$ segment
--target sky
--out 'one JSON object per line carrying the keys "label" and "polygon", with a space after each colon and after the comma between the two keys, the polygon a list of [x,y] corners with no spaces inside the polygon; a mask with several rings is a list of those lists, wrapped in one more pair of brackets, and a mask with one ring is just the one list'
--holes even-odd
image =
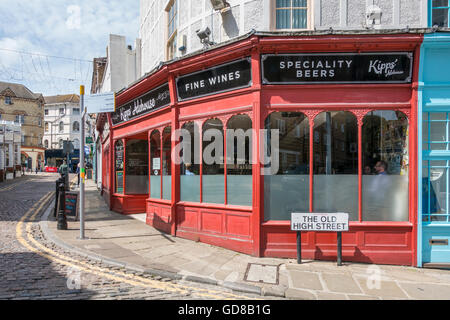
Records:
{"label": "sky", "polygon": [[78,94],[80,85],[85,85],[87,94],[90,90],[92,74],[92,58],[106,56],[106,48],[110,34],[126,35],[127,43],[134,47],[134,42],[139,33],[139,0],[0,0],[0,12],[2,13],[0,21],[0,81],[18,83],[22,84],[35,93],[41,93],[45,96],[60,94]]}

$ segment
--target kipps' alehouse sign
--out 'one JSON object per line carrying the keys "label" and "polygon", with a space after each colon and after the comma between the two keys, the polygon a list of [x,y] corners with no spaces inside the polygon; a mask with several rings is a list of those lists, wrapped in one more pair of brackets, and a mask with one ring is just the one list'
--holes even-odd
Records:
{"label": "kipps' alehouse sign", "polygon": [[340,53],[318,54],[266,54],[261,56],[262,64],[262,84],[299,84],[330,83],[410,83],[412,76],[413,54],[409,52],[383,52],[379,53]]}
{"label": "kipps' alehouse sign", "polygon": [[183,101],[229,91],[248,87],[252,85],[251,66],[251,60],[250,57],[234,61],[211,68],[190,74],[182,76],[176,79],[178,99],[179,101]]}
{"label": "kipps' alehouse sign", "polygon": [[117,108],[116,112],[112,113],[112,121],[113,125],[119,124],[130,120],[151,112],[166,106],[170,104],[170,96],[168,82],[152,90],[128,103],[118,108]]}

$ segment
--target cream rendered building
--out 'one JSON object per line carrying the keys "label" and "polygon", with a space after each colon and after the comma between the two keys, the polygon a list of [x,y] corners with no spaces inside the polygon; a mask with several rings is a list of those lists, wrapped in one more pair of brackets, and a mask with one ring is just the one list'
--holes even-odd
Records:
{"label": "cream rendered building", "polygon": [[43,169],[45,150],[42,144],[42,138],[44,134],[44,129],[43,122],[44,112],[43,108],[44,104],[44,99],[41,93],[34,93],[24,86],[20,84],[12,83],[0,82],[0,120],[11,121],[20,124],[22,129],[21,148],[21,164],[27,168],[34,171],[37,167]]}

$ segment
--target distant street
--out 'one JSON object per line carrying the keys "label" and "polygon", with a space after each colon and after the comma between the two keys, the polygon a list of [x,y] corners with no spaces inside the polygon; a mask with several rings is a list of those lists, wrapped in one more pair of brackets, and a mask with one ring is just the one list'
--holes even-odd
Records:
{"label": "distant street", "polygon": [[40,218],[53,199],[57,174],[41,173],[31,174],[0,184],[0,299],[28,300],[37,299],[162,299],[180,300],[201,299],[248,299],[259,298],[252,295],[236,294],[225,288],[166,279],[137,272],[131,272],[122,268],[90,260],[63,249],[45,239],[39,224]]}

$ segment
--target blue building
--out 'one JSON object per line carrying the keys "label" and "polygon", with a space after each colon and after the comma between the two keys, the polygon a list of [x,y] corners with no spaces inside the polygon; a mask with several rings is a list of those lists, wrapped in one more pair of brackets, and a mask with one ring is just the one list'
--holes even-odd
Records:
{"label": "blue building", "polygon": [[450,59],[450,32],[440,31],[424,35],[421,51],[418,96],[418,112],[419,140],[418,161],[419,159],[418,174],[419,178],[418,203],[419,212],[417,264],[419,267],[450,265],[450,210],[449,206],[450,194]]}

